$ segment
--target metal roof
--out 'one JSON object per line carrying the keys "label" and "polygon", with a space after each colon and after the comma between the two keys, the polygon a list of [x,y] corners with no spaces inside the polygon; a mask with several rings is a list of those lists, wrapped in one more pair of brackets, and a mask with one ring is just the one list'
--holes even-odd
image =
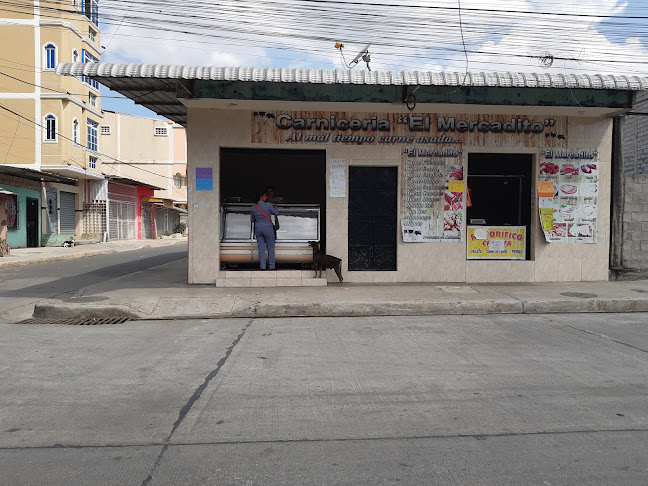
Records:
{"label": "metal roof", "polygon": [[140,78],[232,81],[325,84],[367,84],[390,85],[525,87],[606,89],[625,90],[634,91],[648,89],[648,78],[635,76],[595,75],[581,74],[515,73],[511,72],[499,73],[421,72],[395,72],[282,68],[219,67],[151,64],[75,63],[62,63],[57,68],[57,74],[79,76],[84,75],[97,78]]}
{"label": "metal roof", "polygon": [[107,175],[106,178],[109,182],[114,183],[133,186],[139,186],[154,190],[164,190],[164,188],[160,187],[134,179],[128,177]]}
{"label": "metal roof", "polygon": [[0,165],[0,176],[4,175],[16,177],[39,182],[51,182],[75,185],[77,184],[77,180],[73,178],[58,175],[47,171],[48,167],[47,165],[43,165],[41,170],[37,170],[9,165]]}
{"label": "metal roof", "polygon": [[159,114],[179,123],[186,124],[186,108],[176,97],[176,80],[195,80],[264,83],[339,84],[387,86],[422,86],[527,88],[600,89],[626,91],[648,90],[648,81],[647,77],[583,74],[515,73],[511,72],[491,73],[434,72],[428,71],[396,72],[338,70],[323,70],[288,68],[263,68],[196,66],[152,64],[117,64],[101,63],[60,63],[55,72],[60,75],[88,76]]}

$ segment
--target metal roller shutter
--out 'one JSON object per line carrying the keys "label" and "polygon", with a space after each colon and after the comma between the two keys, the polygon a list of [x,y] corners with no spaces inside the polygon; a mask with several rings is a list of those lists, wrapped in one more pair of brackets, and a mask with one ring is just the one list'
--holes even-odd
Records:
{"label": "metal roller shutter", "polygon": [[75,234],[76,230],[76,220],[75,216],[76,200],[76,195],[72,193],[60,191],[60,230],[61,234]]}

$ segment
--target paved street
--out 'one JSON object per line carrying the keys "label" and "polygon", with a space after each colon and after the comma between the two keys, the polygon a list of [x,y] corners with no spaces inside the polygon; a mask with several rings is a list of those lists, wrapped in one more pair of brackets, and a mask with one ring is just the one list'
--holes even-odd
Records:
{"label": "paved street", "polygon": [[[114,279],[127,276],[162,265],[187,258],[187,244],[176,244],[172,246],[150,247],[104,255],[100,255],[72,260],[5,268],[0,268],[0,322],[14,322],[31,316],[35,303],[45,299],[68,300],[74,296],[81,301],[92,299],[84,296],[81,289],[101,283],[104,288],[120,288],[120,283]],[[186,270],[177,276],[178,282],[186,283]],[[172,276],[167,275],[167,286],[173,285]],[[43,253],[47,253],[47,249],[42,249]]]}
{"label": "paved street", "polygon": [[0,324],[0,485],[320,485],[437,484],[640,485],[648,478],[648,314],[572,314],[409,317],[238,319],[130,322],[122,325],[87,327]]}

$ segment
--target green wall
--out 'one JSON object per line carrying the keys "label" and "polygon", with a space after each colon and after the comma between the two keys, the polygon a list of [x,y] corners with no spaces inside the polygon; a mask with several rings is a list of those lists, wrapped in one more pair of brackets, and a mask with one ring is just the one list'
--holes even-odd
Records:
{"label": "green wall", "polygon": [[7,185],[3,183],[2,187],[7,190],[18,194],[18,217],[19,221],[17,230],[8,230],[8,241],[10,248],[22,248],[27,246],[27,238],[26,229],[27,225],[26,208],[27,208],[26,201],[27,198],[34,198],[38,200],[39,214],[39,226],[38,224],[39,236],[38,241],[41,242],[41,223],[40,219],[41,195],[39,191],[12,186]]}

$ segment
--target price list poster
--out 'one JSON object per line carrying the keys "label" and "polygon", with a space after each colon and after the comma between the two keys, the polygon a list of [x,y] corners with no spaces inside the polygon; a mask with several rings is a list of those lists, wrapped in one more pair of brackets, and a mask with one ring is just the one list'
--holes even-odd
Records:
{"label": "price list poster", "polygon": [[596,243],[598,232],[597,224],[598,217],[599,164],[597,151],[580,150],[573,152],[556,150],[545,152],[539,166],[538,192],[540,219],[547,242],[576,243]]}
{"label": "price list poster", "polygon": [[401,229],[404,242],[463,242],[465,189],[464,168],[461,161],[461,151],[455,147],[449,148],[436,147],[435,149],[419,148],[407,148],[403,150],[402,167]]}

